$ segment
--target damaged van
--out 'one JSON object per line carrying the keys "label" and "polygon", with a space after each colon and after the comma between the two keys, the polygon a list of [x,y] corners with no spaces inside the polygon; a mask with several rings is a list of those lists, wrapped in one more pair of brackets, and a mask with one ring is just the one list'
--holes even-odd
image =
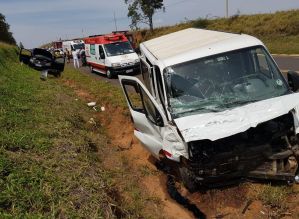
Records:
{"label": "damaged van", "polygon": [[190,28],[153,39],[140,44],[141,56],[141,67],[143,82],[136,77],[124,76],[118,77],[124,91],[135,128],[134,134],[149,152],[159,159],[166,159],[175,165],[186,187],[190,190],[194,190],[200,186],[220,186],[244,178],[275,180],[284,181],[289,183],[294,182],[298,167],[299,99],[299,94],[294,92],[299,88],[299,76],[294,72],[288,72],[288,81],[282,75],[273,59],[261,41],[249,35],[229,33]]}

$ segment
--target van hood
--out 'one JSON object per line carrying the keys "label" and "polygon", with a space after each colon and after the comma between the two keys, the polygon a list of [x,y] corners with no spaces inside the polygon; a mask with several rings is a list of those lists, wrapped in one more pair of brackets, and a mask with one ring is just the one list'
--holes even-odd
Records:
{"label": "van hood", "polygon": [[131,53],[122,55],[114,56],[110,56],[106,58],[112,63],[116,63],[125,64],[133,62],[135,62],[135,60],[139,59],[138,55],[135,53]]}
{"label": "van hood", "polygon": [[[294,93],[249,104],[220,112],[207,113],[194,115],[178,118],[174,120],[184,139],[187,142],[199,140],[208,139],[213,141],[239,133],[243,132],[252,127],[255,127],[259,124],[275,118],[288,113],[292,109],[296,108],[296,113],[299,109],[299,93]],[[298,113],[295,114],[298,118]]]}

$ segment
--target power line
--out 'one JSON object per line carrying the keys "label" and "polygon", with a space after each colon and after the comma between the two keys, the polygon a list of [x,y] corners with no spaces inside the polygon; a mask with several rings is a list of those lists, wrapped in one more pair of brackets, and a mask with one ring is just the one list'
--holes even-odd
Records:
{"label": "power line", "polygon": [[180,0],[182,1],[178,1],[171,4],[165,5],[166,8],[174,6],[188,1],[195,1],[193,0]]}

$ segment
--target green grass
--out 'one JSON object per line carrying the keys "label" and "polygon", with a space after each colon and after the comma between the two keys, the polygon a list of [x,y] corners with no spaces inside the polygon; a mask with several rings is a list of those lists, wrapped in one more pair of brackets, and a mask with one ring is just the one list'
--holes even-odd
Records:
{"label": "green grass", "polygon": [[270,50],[271,53],[299,54],[299,10],[291,10],[289,11],[284,11],[268,14],[242,15],[234,15],[229,18],[205,19],[200,18],[196,20],[188,21],[171,26],[155,28],[154,33],[148,33],[145,29],[138,34],[140,42],[163,35],[173,32],[192,27],[214,30],[248,34],[261,39]]}
{"label": "green grass", "polygon": [[[125,104],[120,90],[102,82],[99,83],[88,77],[70,69],[66,69],[65,76],[59,79],[51,77],[46,81],[40,81],[38,72],[18,62],[16,48],[0,43],[0,218],[139,218],[148,218],[158,210],[147,211],[157,200],[148,196],[135,179],[142,174],[134,173],[127,163],[123,163],[121,157],[115,155],[117,148],[108,147],[109,140],[105,134],[105,130],[96,120],[96,124],[89,124],[90,118],[96,118],[96,112],[87,107],[85,102],[77,96],[73,89],[63,83],[67,80],[73,80],[92,94],[100,96],[99,101],[111,102],[117,107]],[[115,158],[115,165],[110,169],[103,168],[103,161],[111,155]],[[128,187],[133,189],[127,191]]]}

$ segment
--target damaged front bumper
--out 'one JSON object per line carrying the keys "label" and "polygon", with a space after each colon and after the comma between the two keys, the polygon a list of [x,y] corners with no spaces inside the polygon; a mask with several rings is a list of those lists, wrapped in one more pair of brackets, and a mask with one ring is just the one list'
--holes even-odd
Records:
{"label": "damaged front bumper", "polygon": [[192,176],[191,176],[196,184],[208,186],[219,186],[227,184],[229,181],[233,181],[242,178],[250,178],[268,180],[276,180],[292,182],[294,181],[298,168],[299,154],[298,137],[294,134],[293,117],[291,113],[287,114],[261,124],[244,132],[225,138],[214,141],[206,140],[190,142],[188,146],[189,154],[189,159],[185,164]]}

